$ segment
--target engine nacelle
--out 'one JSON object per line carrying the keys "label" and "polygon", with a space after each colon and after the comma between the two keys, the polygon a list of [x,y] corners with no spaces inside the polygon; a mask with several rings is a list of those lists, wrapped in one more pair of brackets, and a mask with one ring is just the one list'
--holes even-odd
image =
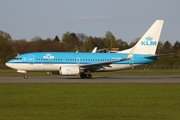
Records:
{"label": "engine nacelle", "polygon": [[61,67],[60,68],[59,73],[62,75],[78,75],[80,72],[79,66],[63,66]]}

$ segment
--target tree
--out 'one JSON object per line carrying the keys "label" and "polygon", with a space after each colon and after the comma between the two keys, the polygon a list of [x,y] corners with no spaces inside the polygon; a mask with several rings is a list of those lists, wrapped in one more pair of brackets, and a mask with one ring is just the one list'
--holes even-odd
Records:
{"label": "tree", "polygon": [[167,53],[171,53],[173,49],[172,44],[168,41],[167,40],[164,44],[165,52]]}
{"label": "tree", "polygon": [[180,42],[176,41],[173,46],[173,51],[174,53],[178,53],[180,49]]}
{"label": "tree", "polygon": [[63,34],[62,39],[62,41],[64,44],[65,51],[74,51],[78,50],[82,43],[82,41],[81,43],[75,33],[65,32],[67,33]]}
{"label": "tree", "polygon": [[9,34],[5,32],[0,30],[0,64],[5,64],[6,61],[11,57],[10,53],[12,53],[12,51],[10,47],[10,43],[12,39],[10,35],[11,34]]}
{"label": "tree", "polygon": [[92,37],[87,37],[84,44],[85,50],[86,51],[90,52],[94,49],[94,45],[92,43]]}
{"label": "tree", "polygon": [[119,49],[120,50],[124,50],[129,48],[128,43],[120,39],[117,40],[117,41]]}
{"label": "tree", "polygon": [[139,37],[137,38],[133,41],[131,42],[129,46],[130,48],[134,46],[141,38]]}
{"label": "tree", "polygon": [[56,52],[64,51],[64,48],[63,43],[55,41],[53,43],[52,41],[52,46],[51,51]]}
{"label": "tree", "polygon": [[105,38],[103,39],[104,47],[110,49],[113,47],[117,47],[118,46],[116,41],[114,40],[116,40],[113,34],[109,31],[105,34]]}
{"label": "tree", "polygon": [[86,35],[83,33],[77,33],[77,35],[76,35],[80,42],[81,41],[83,44],[85,42],[87,35]]}
{"label": "tree", "polygon": [[60,41],[60,40],[58,36],[56,35],[53,41],[61,42]]}
{"label": "tree", "polygon": [[156,52],[156,54],[165,54],[164,46],[162,42],[160,41],[159,40]]}
{"label": "tree", "polygon": [[20,40],[16,40],[12,41],[12,45],[11,46],[12,50],[15,55],[29,52],[27,48],[28,48],[28,44],[27,46],[28,42],[27,43],[26,39],[18,39]]}
{"label": "tree", "polygon": [[104,47],[103,38],[97,37],[92,38],[91,36],[92,40],[92,44],[99,49],[105,48]]}
{"label": "tree", "polygon": [[35,36],[37,37],[34,37],[29,43],[28,41],[27,50],[30,52],[42,52],[44,47],[42,38]]}

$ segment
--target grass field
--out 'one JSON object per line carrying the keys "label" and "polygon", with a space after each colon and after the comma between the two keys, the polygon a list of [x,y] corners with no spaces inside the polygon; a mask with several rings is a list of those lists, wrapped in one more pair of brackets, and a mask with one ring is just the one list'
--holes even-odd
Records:
{"label": "grass field", "polygon": [[0,84],[0,120],[52,120],[56,119],[61,120],[111,120],[115,119],[126,120],[179,120],[180,116],[180,84]]}
{"label": "grass field", "polygon": [[[152,120],[156,119],[165,120],[179,120],[180,116],[180,84],[0,84],[0,120],[52,120],[56,119],[67,120],[114,120],[118,119],[123,120]],[[98,73],[93,73],[93,76],[134,76],[141,75],[139,76],[162,75],[180,75],[180,70],[125,70],[123,71],[114,72]],[[23,74],[18,73],[14,70],[0,70],[0,77],[13,76],[11,77],[19,76],[23,76]],[[28,72],[29,76],[52,76],[44,72]]]}

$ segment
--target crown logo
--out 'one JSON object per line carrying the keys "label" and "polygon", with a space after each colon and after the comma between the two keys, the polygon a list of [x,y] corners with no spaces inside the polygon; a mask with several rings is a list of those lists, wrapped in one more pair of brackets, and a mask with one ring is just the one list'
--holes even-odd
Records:
{"label": "crown logo", "polygon": [[47,55],[43,56],[43,58],[48,59],[55,59],[53,58],[55,57],[50,54],[45,54]]}
{"label": "crown logo", "polygon": [[146,40],[150,41],[154,38],[149,36],[145,38]]}
{"label": "crown logo", "polygon": [[72,71],[68,68],[67,70],[66,68],[66,72],[70,72]]}

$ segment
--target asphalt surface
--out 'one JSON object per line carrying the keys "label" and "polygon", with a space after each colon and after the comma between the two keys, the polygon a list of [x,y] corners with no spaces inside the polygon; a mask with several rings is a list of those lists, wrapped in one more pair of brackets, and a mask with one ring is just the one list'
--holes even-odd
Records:
{"label": "asphalt surface", "polygon": [[29,76],[28,79],[24,79],[23,77],[0,77],[0,83],[180,83],[180,76],[93,76],[93,78],[91,79],[82,79],[78,77],[80,76],[41,76],[39,77]]}

